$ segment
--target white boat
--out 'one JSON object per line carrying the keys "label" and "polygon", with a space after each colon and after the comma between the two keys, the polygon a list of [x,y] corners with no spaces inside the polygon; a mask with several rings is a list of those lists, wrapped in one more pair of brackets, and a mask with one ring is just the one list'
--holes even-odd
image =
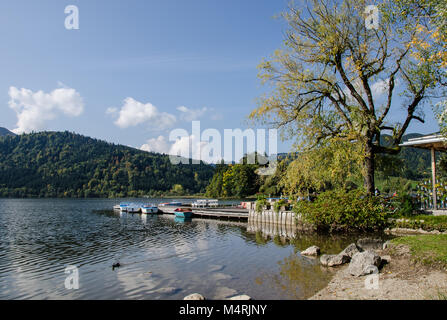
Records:
{"label": "white boat", "polygon": [[141,207],[141,211],[144,215],[145,214],[157,213],[159,208],[152,204],[146,204],[148,205],[144,205]]}
{"label": "white boat", "polygon": [[114,207],[114,208],[118,208],[118,210],[120,210],[122,212],[127,212],[128,210],[128,208],[129,204],[125,203],[120,203],[119,205]]}
{"label": "white boat", "polygon": [[131,204],[127,206],[127,212],[130,213],[137,213],[141,212],[141,207],[137,205]]}
{"label": "white boat", "polygon": [[177,202],[173,201],[169,203],[163,203],[159,204],[160,207],[171,206],[182,206],[182,203],[181,202]]}

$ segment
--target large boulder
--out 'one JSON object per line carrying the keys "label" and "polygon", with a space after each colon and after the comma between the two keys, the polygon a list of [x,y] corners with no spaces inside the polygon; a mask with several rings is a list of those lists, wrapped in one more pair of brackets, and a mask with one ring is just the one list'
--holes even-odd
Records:
{"label": "large boulder", "polygon": [[371,274],[376,272],[381,264],[381,257],[371,250],[366,250],[368,251],[361,252],[354,254],[348,267],[348,272],[352,275],[359,277],[360,276]]}
{"label": "large boulder", "polygon": [[346,255],[352,258],[354,254],[359,253],[360,251],[355,243],[352,243],[341,252],[340,255]]}
{"label": "large boulder", "polygon": [[332,267],[341,265],[349,262],[350,261],[350,257],[348,255],[342,254],[338,254],[336,255],[323,255],[320,257],[320,261],[323,266],[325,266]]}
{"label": "large boulder", "polygon": [[384,241],[382,239],[368,238],[362,238],[358,240],[356,244],[360,251],[371,250],[382,250]]}
{"label": "large boulder", "polygon": [[301,255],[312,256],[318,256],[320,253],[320,248],[317,246],[312,246],[301,252]]}

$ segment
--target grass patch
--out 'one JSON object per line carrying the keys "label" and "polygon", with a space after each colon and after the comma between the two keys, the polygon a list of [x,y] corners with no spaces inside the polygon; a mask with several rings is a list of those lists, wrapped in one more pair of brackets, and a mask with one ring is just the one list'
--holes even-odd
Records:
{"label": "grass patch", "polygon": [[395,244],[401,244],[406,245],[410,247],[410,251],[415,260],[424,264],[434,266],[439,266],[447,269],[447,235],[419,235],[417,236],[408,236],[396,238],[390,241]]}
{"label": "grass patch", "polygon": [[396,227],[415,229],[419,229],[420,228],[424,230],[429,231],[437,230],[442,232],[447,230],[447,216],[442,216],[420,215],[415,216],[407,217],[400,221],[396,221]]}

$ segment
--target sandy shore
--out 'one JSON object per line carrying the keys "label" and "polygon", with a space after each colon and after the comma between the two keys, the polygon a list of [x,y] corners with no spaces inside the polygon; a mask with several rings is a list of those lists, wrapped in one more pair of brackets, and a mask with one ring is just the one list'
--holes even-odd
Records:
{"label": "sandy shore", "polygon": [[411,258],[408,247],[400,245],[389,249],[377,251],[378,254],[382,256],[387,255],[391,256],[391,261],[382,268],[379,274],[379,285],[377,289],[366,289],[365,282],[366,277],[354,277],[347,273],[347,265],[337,268],[337,272],[327,287],[320,291],[309,299],[312,300],[414,300],[437,299],[447,299],[447,270],[437,269],[414,263]]}

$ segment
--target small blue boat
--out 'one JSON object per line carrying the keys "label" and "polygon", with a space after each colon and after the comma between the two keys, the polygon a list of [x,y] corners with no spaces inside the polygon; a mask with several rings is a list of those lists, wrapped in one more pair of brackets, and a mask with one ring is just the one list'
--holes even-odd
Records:
{"label": "small blue boat", "polygon": [[176,223],[181,224],[189,223],[193,220],[191,218],[187,219],[189,218],[185,218],[175,217],[174,220]]}
{"label": "small blue boat", "polygon": [[178,208],[174,210],[175,215],[177,218],[181,218],[186,219],[192,218],[193,214],[193,212],[189,209]]}

